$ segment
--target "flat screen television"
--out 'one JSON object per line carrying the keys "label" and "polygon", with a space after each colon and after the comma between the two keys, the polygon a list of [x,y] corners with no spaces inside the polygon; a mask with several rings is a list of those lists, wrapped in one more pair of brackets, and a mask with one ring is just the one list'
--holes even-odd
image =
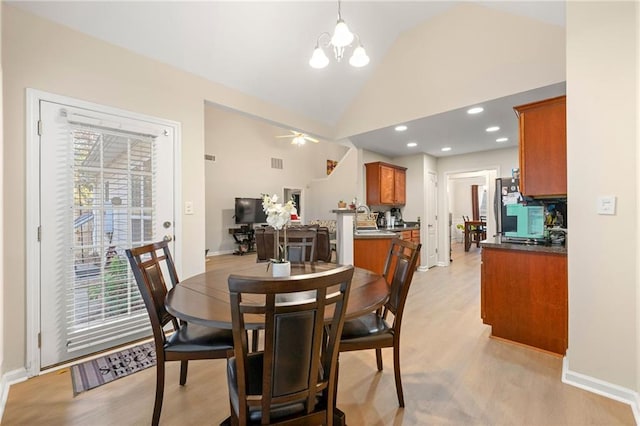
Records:
{"label": "flat screen television", "polygon": [[245,224],[266,223],[266,215],[262,207],[262,198],[235,198],[235,211],[234,215],[236,224]]}

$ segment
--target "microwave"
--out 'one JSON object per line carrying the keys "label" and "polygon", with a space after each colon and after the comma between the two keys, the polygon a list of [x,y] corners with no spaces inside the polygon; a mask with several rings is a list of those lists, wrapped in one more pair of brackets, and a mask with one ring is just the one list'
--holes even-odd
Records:
{"label": "microwave", "polygon": [[517,231],[509,231],[504,233],[505,237],[510,237],[534,239],[540,239],[544,238],[544,225],[545,221],[544,208],[543,206],[526,206],[518,203],[507,205],[506,216],[515,216],[517,220]]}

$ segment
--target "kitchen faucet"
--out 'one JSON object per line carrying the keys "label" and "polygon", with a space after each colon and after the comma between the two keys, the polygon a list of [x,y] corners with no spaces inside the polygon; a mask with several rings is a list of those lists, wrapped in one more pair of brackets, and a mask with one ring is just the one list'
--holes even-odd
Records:
{"label": "kitchen faucet", "polygon": [[371,213],[370,209],[367,205],[361,204],[356,207],[356,213],[358,213],[362,207],[365,211],[365,213],[369,214]]}

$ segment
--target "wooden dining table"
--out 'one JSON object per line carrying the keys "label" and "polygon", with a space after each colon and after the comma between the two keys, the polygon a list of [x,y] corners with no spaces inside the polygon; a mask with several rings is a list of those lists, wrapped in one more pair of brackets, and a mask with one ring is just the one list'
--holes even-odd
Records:
{"label": "wooden dining table", "polygon": [[[228,329],[232,328],[229,291],[227,281],[230,274],[226,271],[211,270],[206,272],[186,279],[169,290],[165,302],[166,310],[171,314],[185,321],[202,325]],[[366,269],[355,267],[350,289],[345,315],[345,319],[351,319],[369,313],[383,306],[388,299],[390,289],[384,277]],[[291,275],[299,275],[330,270],[339,266],[333,263],[306,263],[298,265],[291,264]],[[234,270],[232,274],[250,277],[270,277],[272,273],[265,262]],[[346,417],[344,413],[334,405],[334,425],[346,425]],[[258,319],[255,323],[246,322],[247,328],[261,329],[263,325]],[[326,311],[327,320],[332,315],[333,309]]]}
{"label": "wooden dining table", "polygon": [[474,220],[469,221],[464,221],[464,248],[465,252],[469,251],[471,244],[475,242],[477,247],[480,247],[480,242],[482,239],[486,239],[486,231],[479,231],[482,230],[486,230],[486,221]]}
{"label": "wooden dining table", "polygon": [[[229,293],[227,281],[229,274],[227,270],[212,270],[186,279],[168,291],[165,303],[167,311],[176,317],[188,322],[213,327],[231,329],[232,325]],[[376,310],[387,301],[389,294],[389,287],[384,277],[366,269],[355,267],[345,315],[346,319],[354,318]],[[330,270],[338,266],[333,263],[324,263],[291,264],[291,275],[299,275]],[[234,270],[232,274],[250,277],[266,278],[271,276],[271,270],[267,268],[268,263],[257,263],[252,265]],[[260,328],[261,324],[257,322],[246,326],[254,328]],[[327,317],[333,313],[327,311]]]}

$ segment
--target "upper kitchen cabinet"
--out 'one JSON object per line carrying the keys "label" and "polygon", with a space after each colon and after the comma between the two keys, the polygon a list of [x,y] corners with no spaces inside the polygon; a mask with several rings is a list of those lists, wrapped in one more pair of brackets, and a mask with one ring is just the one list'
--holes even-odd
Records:
{"label": "upper kitchen cabinet", "polygon": [[567,192],[566,137],[566,95],[541,101],[514,107],[519,119],[519,134],[520,190],[525,195],[534,197],[565,196]]}
{"label": "upper kitchen cabinet", "polygon": [[366,179],[367,205],[404,205],[406,202],[406,168],[382,162],[365,163],[366,171]]}

